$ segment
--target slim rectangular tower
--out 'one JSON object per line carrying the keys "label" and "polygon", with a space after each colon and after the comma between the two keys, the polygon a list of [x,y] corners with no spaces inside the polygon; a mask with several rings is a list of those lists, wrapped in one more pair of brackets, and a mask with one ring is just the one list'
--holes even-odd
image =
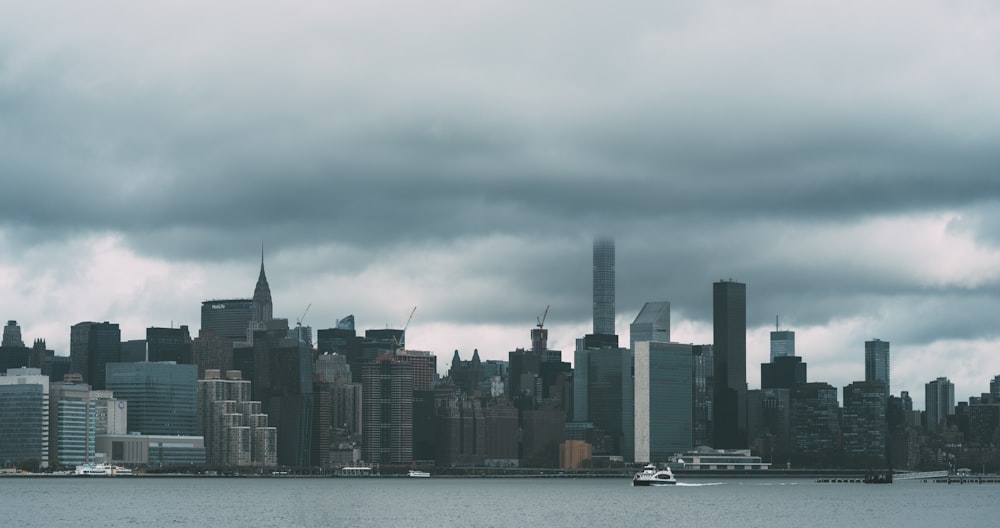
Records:
{"label": "slim rectangular tower", "polygon": [[741,449],[747,447],[746,424],[746,284],[730,280],[717,282],[713,284],[714,362],[714,447],[718,449]]}
{"label": "slim rectangular tower", "polygon": [[596,239],[593,246],[593,328],[594,334],[600,334],[611,335],[615,334],[615,245],[613,239]]}
{"label": "slim rectangular tower", "polygon": [[891,395],[890,386],[890,343],[887,341],[882,341],[878,339],[875,339],[865,342],[865,382],[882,382],[886,387],[886,393]]}
{"label": "slim rectangular tower", "polygon": [[634,461],[639,462],[665,462],[672,454],[691,450],[693,437],[692,396],[692,345],[686,344],[640,341],[635,343],[634,422],[635,437],[634,446]]}

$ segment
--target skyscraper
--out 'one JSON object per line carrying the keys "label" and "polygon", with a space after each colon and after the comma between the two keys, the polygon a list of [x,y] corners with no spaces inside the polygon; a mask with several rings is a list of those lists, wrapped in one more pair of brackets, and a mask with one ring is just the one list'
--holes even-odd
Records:
{"label": "skyscraper", "polygon": [[266,323],[273,318],[273,309],[271,293],[265,273],[263,253],[262,249],[261,258],[261,263],[259,275],[255,288],[253,296],[253,322],[256,323],[255,329],[262,329],[266,327]]}
{"label": "skyscraper", "polygon": [[713,286],[714,360],[714,402],[713,417],[715,438],[714,447],[718,449],[747,448],[745,399],[746,389],[746,284],[730,280],[716,282]]}
{"label": "skyscraper", "polygon": [[890,387],[890,343],[887,341],[882,341],[878,339],[875,339],[865,342],[865,382],[880,382],[885,385],[887,394],[891,394]]}
{"label": "skyscraper", "polygon": [[21,329],[15,320],[10,320],[4,328],[3,331],[2,341],[0,346],[7,347],[25,347],[24,343],[22,339]]}
{"label": "skyscraper", "polygon": [[776,357],[795,356],[795,331],[783,330],[776,327],[776,330],[770,333],[770,359],[773,364]]}
{"label": "skyscraper", "polygon": [[49,459],[49,379],[41,374],[40,369],[20,368],[7,370],[6,375],[0,374],[0,453],[0,464],[6,467],[23,467],[27,465],[36,464],[43,468],[48,467]]}
{"label": "skyscraper", "polygon": [[652,341],[664,343],[670,343],[670,302],[646,302],[630,326],[630,348],[635,351],[635,343],[642,341]]}
{"label": "skyscraper", "polygon": [[413,441],[413,380],[412,365],[396,358],[389,354],[385,354],[364,365],[362,377],[363,395],[363,457],[366,461],[388,464],[408,464],[412,461]]}
{"label": "skyscraper", "polygon": [[882,463],[885,459],[888,434],[886,418],[888,391],[886,384],[876,381],[867,381],[863,382],[855,382],[843,388],[842,433],[843,450],[849,457],[855,457],[855,462],[870,466]]}
{"label": "skyscraper", "polygon": [[613,239],[596,239],[593,245],[593,330],[594,334],[600,334],[611,335],[615,334],[615,245]]}
{"label": "skyscraper", "polygon": [[201,330],[220,338],[226,338],[232,341],[244,342],[248,340],[249,323],[253,318],[253,299],[224,299],[222,300],[210,300],[202,302],[201,313]]}
{"label": "skyscraper", "polygon": [[106,364],[119,362],[121,358],[121,335],[119,325],[115,323],[109,323],[81,322],[71,327],[70,354],[73,372],[81,374],[83,381],[91,385],[93,390],[105,390],[106,369]]}
{"label": "skyscraper", "polygon": [[638,462],[664,461],[673,454],[691,449],[693,436],[692,399],[692,346],[687,344],[643,341],[635,342],[634,370],[635,374],[634,391],[635,434],[634,449],[634,460]]}
{"label": "skyscraper", "polygon": [[946,417],[954,414],[955,405],[954,386],[946,377],[940,377],[935,380],[928,382],[925,387],[926,425],[928,430],[932,431],[936,431],[942,428],[946,422]]}
{"label": "skyscraper", "polygon": [[187,326],[183,325],[178,328],[170,328],[148,327],[146,331],[146,341],[148,358],[148,362],[159,362],[170,361],[180,364],[193,364],[192,340]]}
{"label": "skyscraper", "polygon": [[168,362],[156,363],[110,363],[107,367],[107,389],[113,392],[116,398],[127,400],[129,406],[128,431],[151,435],[198,435],[197,394],[197,367],[193,365],[180,365]]}

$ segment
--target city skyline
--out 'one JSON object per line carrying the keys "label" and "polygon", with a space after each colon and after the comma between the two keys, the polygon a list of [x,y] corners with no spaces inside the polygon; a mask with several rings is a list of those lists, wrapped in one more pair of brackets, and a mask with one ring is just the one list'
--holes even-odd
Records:
{"label": "city skyline", "polygon": [[533,5],[530,21],[519,4],[386,3],[353,6],[216,4],[131,5],[102,1],[62,7],[57,19],[34,2],[5,3],[0,50],[0,175],[0,317],[19,321],[26,344],[40,337],[61,355],[69,354],[69,326],[85,321],[118,323],[124,340],[144,338],[146,327],[198,326],[201,301],[250,297],[263,240],[275,315],[319,329],[353,313],[360,328],[400,327],[418,306],[407,333],[409,347],[435,351],[446,370],[453,350],[494,360],[530,343],[529,332],[548,305],[549,346],[567,354],[592,327],[591,252],[595,235],[616,238],[616,334],[627,344],[629,324],[646,301],[670,301],[673,340],[698,344],[712,342],[711,283],[729,278],[747,284],[747,381],[756,387],[777,313],[813,377],[839,387],[864,379],[864,343],[874,338],[892,342],[892,392],[907,390],[921,404],[924,383],[944,375],[954,384],[957,401],[984,392],[1000,368],[1000,241],[997,70],[1000,6],[878,0],[859,7],[824,1],[805,7],[771,0],[752,5],[679,2],[662,5]]}

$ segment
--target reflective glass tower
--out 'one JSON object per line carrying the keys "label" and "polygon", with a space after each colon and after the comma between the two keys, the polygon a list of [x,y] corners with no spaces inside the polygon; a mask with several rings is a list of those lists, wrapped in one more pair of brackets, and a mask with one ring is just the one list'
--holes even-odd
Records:
{"label": "reflective glass tower", "polygon": [[890,387],[890,343],[887,341],[882,341],[878,339],[875,339],[865,342],[865,382],[880,382],[885,385],[887,394],[891,394]]}

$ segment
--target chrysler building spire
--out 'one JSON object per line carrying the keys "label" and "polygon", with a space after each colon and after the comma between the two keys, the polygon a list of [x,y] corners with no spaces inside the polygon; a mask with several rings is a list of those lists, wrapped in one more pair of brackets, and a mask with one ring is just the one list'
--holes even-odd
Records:
{"label": "chrysler building spire", "polygon": [[253,321],[259,323],[266,323],[272,319],[273,311],[272,299],[270,290],[265,273],[264,262],[263,245],[262,243],[261,254],[261,264],[259,276],[256,284],[253,296]]}

